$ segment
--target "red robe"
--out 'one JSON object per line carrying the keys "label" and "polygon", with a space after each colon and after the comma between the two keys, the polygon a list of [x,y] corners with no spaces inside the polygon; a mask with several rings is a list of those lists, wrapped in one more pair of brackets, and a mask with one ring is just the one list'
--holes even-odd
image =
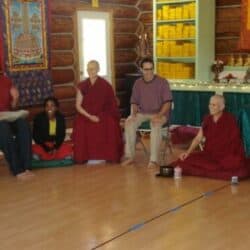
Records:
{"label": "red robe", "polygon": [[119,121],[120,117],[116,99],[112,87],[105,79],[98,77],[94,85],[91,85],[89,78],[79,84],[79,88],[83,96],[83,101],[82,106],[89,114],[98,116],[101,121],[97,123],[93,122],[81,114],[77,114],[74,124],[72,137],[74,145],[74,158],[75,162],[80,163],[91,159],[100,160],[105,160],[115,162],[119,162],[123,152],[123,146],[122,135]]}
{"label": "red robe", "polygon": [[1,87],[0,96],[0,111],[10,111],[11,109],[11,104],[12,98],[10,94],[10,90],[12,86],[12,84],[11,80],[7,77],[3,75],[1,76],[0,77],[0,89]]}
{"label": "red robe", "polygon": [[249,172],[244,155],[244,151],[238,127],[235,118],[230,113],[224,112],[217,122],[214,122],[211,115],[206,116],[203,122],[202,127],[204,136],[206,139],[204,149],[204,151],[192,153],[185,161],[178,160],[175,164],[180,166],[183,170],[183,174],[199,176],[222,179],[229,179],[233,176],[237,176],[240,178],[244,178],[248,176]]}
{"label": "red robe", "polygon": [[[38,144],[33,144],[32,147],[32,153],[38,155],[41,161],[42,160],[46,161],[59,160],[63,160],[67,157],[72,157],[72,146],[70,141],[67,141],[63,143],[62,142],[61,146],[52,153],[46,152],[43,147]],[[49,142],[46,144],[48,145],[51,143]]]}

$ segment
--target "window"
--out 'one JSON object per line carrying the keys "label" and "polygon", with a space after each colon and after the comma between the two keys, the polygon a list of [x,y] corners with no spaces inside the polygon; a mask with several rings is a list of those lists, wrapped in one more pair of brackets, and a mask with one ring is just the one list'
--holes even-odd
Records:
{"label": "window", "polygon": [[112,49],[113,41],[110,39],[113,37],[111,27],[112,27],[111,23],[112,17],[109,12],[91,11],[78,11],[77,14],[78,38],[78,46],[79,54],[78,52],[79,62],[79,66],[80,80],[84,79],[88,77],[87,70],[86,71],[88,61],[93,60],[97,60],[100,64],[100,70],[99,75],[105,78],[110,82],[112,82],[113,75],[112,68],[113,63],[112,61],[113,57],[112,55],[113,47]]}

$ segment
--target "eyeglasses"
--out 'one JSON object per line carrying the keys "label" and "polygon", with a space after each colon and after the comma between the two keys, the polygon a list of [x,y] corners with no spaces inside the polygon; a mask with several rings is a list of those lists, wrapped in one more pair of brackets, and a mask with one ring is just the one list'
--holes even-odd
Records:
{"label": "eyeglasses", "polygon": [[144,71],[152,71],[154,69],[152,68],[143,68]]}

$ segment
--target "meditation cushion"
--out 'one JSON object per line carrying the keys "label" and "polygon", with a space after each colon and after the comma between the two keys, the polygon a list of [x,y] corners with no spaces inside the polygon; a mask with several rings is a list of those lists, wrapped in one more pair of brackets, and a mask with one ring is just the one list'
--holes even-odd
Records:
{"label": "meditation cushion", "polygon": [[184,144],[188,143],[193,140],[193,139],[197,134],[199,130],[199,128],[198,127],[186,126],[179,126],[171,130],[171,140],[173,144]]}
{"label": "meditation cushion", "polygon": [[48,161],[40,160],[32,160],[31,169],[44,168],[48,168],[61,167],[70,166],[74,164],[73,160],[71,159],[64,159],[62,160],[52,160]]}

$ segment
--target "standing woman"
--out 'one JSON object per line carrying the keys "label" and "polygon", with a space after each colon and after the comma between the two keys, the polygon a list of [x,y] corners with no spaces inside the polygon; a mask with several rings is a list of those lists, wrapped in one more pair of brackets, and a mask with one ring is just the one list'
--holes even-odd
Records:
{"label": "standing woman", "polygon": [[89,78],[79,83],[77,91],[76,102],[76,108],[78,112],[74,124],[73,132],[74,154],[74,160],[78,163],[83,163],[90,160],[104,161],[119,162],[123,153],[123,145],[121,129],[119,123],[120,117],[116,99],[111,85],[104,79],[98,76],[99,68],[99,62],[93,60],[88,63],[87,68]]}
{"label": "standing woman", "polygon": [[72,147],[70,144],[64,143],[65,135],[65,119],[61,112],[57,109],[59,108],[59,103],[57,99],[53,97],[47,97],[44,102],[44,111],[36,115],[34,119],[33,126],[33,137],[36,144],[32,146],[33,158],[37,159],[46,160],[59,160],[67,158],[72,158]]}

